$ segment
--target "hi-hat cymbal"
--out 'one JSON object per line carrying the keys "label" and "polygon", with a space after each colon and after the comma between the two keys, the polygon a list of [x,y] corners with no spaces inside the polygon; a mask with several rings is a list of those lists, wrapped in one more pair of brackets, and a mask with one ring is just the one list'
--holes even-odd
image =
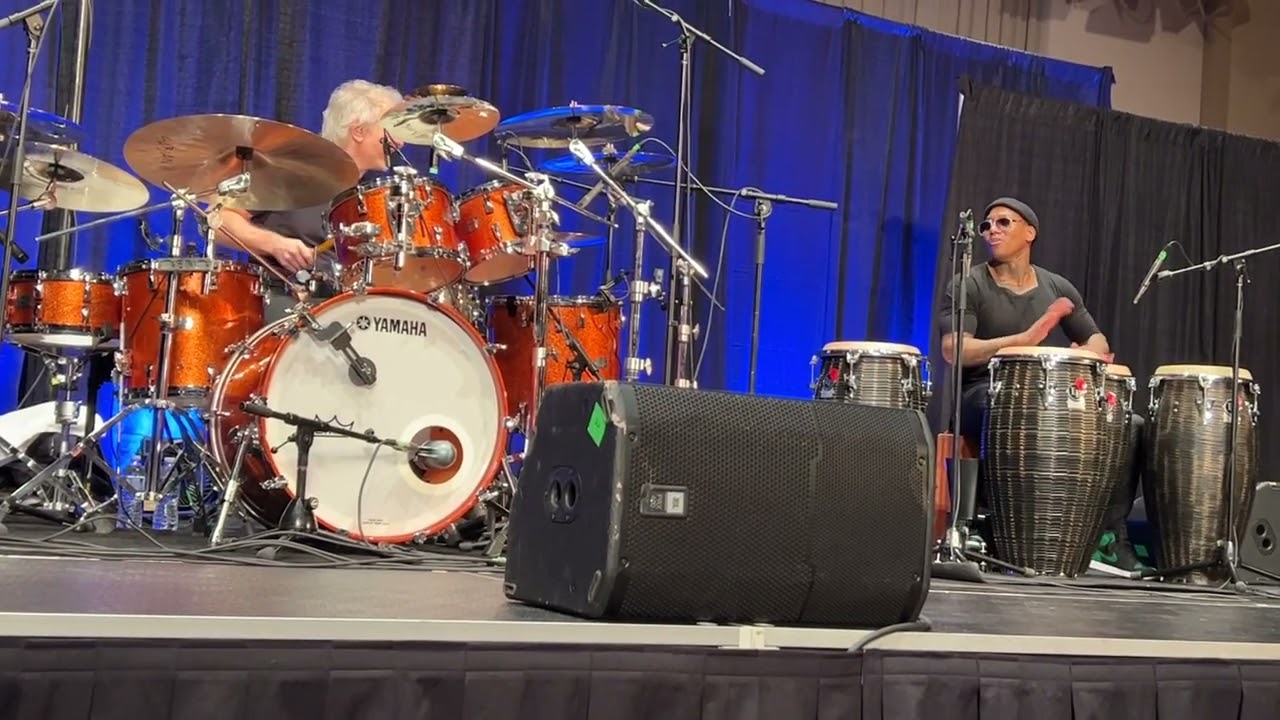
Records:
{"label": "hi-hat cymbal", "polygon": [[465,142],[482,137],[492,131],[499,123],[501,116],[497,108],[484,100],[459,94],[458,91],[466,92],[457,86],[432,85],[423,87],[428,92],[445,92],[449,93],[409,97],[386,113],[381,124],[392,137],[404,143],[418,145],[431,145],[435,135],[442,134],[456,142]]}
{"label": "hi-hat cymbal", "polygon": [[134,132],[124,144],[125,159],[137,174],[158,187],[166,183],[198,193],[212,192],[219,184],[248,170],[250,179],[248,190],[222,199],[223,206],[255,211],[282,211],[323,205],[358,183],[360,172],[351,157],[335,144],[307,130],[285,123],[249,116],[222,114],[208,114],[178,117],[154,122]]}
{"label": "hi-hat cymbal", "polygon": [[654,117],[640,110],[624,106],[571,104],[567,106],[544,109],[511,118],[499,124],[496,133],[498,141],[528,148],[567,148],[575,137],[590,147],[614,142],[620,142],[649,132],[654,124]]}
{"label": "hi-hat cymbal", "polygon": [[[86,133],[80,125],[62,117],[36,109],[31,109],[28,116],[26,141],[56,145],[74,145],[82,143],[86,137]],[[19,127],[19,105],[0,99],[0,139],[17,135]]]}
{"label": "hi-hat cymbal", "polygon": [[[141,181],[121,169],[83,153],[62,147],[36,143],[26,146],[18,193],[25,200],[34,201],[44,197],[50,199],[54,207],[75,211],[98,212],[123,212],[141,207],[149,200],[149,192]],[[13,177],[7,164],[0,173],[7,186]]]}
{"label": "hi-hat cymbal", "polygon": [[[630,178],[650,174],[675,165],[675,158],[667,154],[637,152],[629,158],[626,167],[616,173],[615,178]],[[572,155],[564,155],[547,160],[539,165],[539,169],[552,174],[593,175],[597,174],[591,167]],[[595,152],[593,157],[603,170],[610,171],[622,157],[617,153],[609,153]]]}
{"label": "hi-hat cymbal", "polygon": [[605,238],[601,236],[584,233],[572,232],[554,232],[552,235],[552,240],[573,248],[579,248],[596,246],[604,243]]}

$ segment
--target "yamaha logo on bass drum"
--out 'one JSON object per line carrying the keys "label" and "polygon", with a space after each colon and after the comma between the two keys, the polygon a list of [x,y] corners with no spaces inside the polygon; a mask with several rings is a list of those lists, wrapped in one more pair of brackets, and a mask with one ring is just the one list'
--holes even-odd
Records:
{"label": "yamaha logo on bass drum", "polygon": [[371,330],[375,332],[420,337],[428,337],[427,323],[423,321],[362,315],[357,318],[356,323],[357,328],[361,330]]}

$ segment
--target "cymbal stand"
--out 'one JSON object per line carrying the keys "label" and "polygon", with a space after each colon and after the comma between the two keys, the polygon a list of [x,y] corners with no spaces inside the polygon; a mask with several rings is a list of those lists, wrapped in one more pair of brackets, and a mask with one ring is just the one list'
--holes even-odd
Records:
{"label": "cymbal stand", "polygon": [[[647,376],[652,373],[652,359],[639,357],[639,349],[641,321],[641,310],[643,301],[661,296],[662,288],[661,281],[650,282],[643,279],[646,233],[652,207],[652,201],[636,201],[636,211],[638,215],[635,227],[633,274],[629,287],[628,347],[624,367],[624,376],[627,382],[637,382],[642,372]],[[610,204],[616,201],[610,192]]]}
{"label": "cymbal stand", "polygon": [[[611,192],[628,207],[635,217],[637,228],[637,253],[643,245],[642,236],[645,230],[660,240],[672,255],[682,276],[681,292],[686,298],[691,291],[691,277],[695,274],[703,278],[709,277],[707,270],[687,253],[658,222],[652,218],[647,207],[642,207],[638,201],[630,197],[611,175],[601,167],[588,147],[578,139],[570,142],[569,150],[585,165],[589,166],[606,184]],[[680,316],[682,327],[690,329],[688,333],[681,332],[681,338],[686,341],[693,331],[688,324],[690,319],[687,312]],[[631,339],[637,337],[640,331],[636,323],[629,330]],[[643,269],[638,264],[635,269],[637,279]],[[685,378],[684,384],[676,383],[683,387],[689,387],[691,383]],[[628,373],[632,365],[631,355],[628,360]],[[637,312],[633,299],[632,313]]]}

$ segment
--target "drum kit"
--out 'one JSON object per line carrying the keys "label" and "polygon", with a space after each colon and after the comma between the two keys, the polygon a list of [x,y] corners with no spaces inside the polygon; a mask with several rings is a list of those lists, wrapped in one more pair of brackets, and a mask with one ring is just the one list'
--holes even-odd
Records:
{"label": "drum kit", "polygon": [[[84,138],[74,123],[32,112],[20,187],[25,209],[54,208],[116,214],[39,237],[40,241],[165,209],[174,219],[165,254],[127,263],[114,274],[77,270],[16,272],[5,285],[4,340],[62,367],[57,415],[62,428],[62,454],[0,505],[0,518],[58,496],[75,508],[76,523],[104,533],[117,525],[127,503],[158,514],[186,480],[166,477],[159,457],[168,423],[160,415],[193,412],[207,424],[208,439],[188,437],[222,493],[212,542],[221,542],[232,513],[284,531],[330,533],[373,544],[421,543],[457,532],[460,523],[488,519],[514,485],[512,442],[522,437],[528,450],[541,388],[560,382],[638,379],[652,364],[638,356],[638,333],[630,332],[627,358],[621,356],[622,304],[607,282],[592,296],[552,296],[547,282],[552,263],[595,241],[586,235],[558,231],[560,207],[615,230],[615,208],[625,206],[635,214],[636,263],[628,286],[630,328],[639,327],[641,303],[659,297],[642,277],[642,245],[655,236],[691,276],[707,273],[651,216],[648,202],[631,198],[618,181],[672,164],[654,155],[619,163],[613,144],[634,139],[653,128],[653,117],[631,107],[570,104],[500,121],[498,109],[452,85],[430,85],[412,93],[382,118],[390,170],[386,177],[361,182],[355,163],[339,146],[296,126],[251,116],[216,114],[175,117],[146,125],[128,137],[123,154],[133,174],[57,143]],[[223,210],[285,211],[327,204],[325,254],[332,250],[331,270],[316,269],[339,292],[325,299],[253,252],[220,221]],[[143,487],[118,488],[119,514],[108,513],[113,499],[94,494],[71,462],[84,456],[105,467],[95,450],[114,426],[139,410],[155,413]],[[504,146],[570,151],[545,165],[595,177],[610,201],[607,219],[558,197],[548,171],[512,172],[507,163],[471,156],[460,144],[494,133]],[[121,411],[79,438],[77,380],[90,357],[112,360]],[[470,163],[495,178],[456,196],[443,182],[419,172],[399,151],[400,144],[424,144],[439,159]],[[268,281],[283,283],[297,302],[281,320],[267,322]],[[479,297],[483,288],[523,277],[533,284],[532,296]],[[220,233],[253,257],[257,264],[219,258],[214,240]],[[182,225],[188,212],[197,216],[203,247],[187,243]],[[151,194],[143,180],[170,193],[163,203],[143,207]]]}

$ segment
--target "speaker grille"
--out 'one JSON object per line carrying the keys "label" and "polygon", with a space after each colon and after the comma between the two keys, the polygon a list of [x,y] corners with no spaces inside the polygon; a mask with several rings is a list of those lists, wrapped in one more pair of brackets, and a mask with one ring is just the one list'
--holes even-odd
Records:
{"label": "speaker grille", "polygon": [[[858,599],[857,616],[888,624],[903,618],[906,593],[921,585],[926,567],[932,496],[928,435],[921,415],[913,411],[837,403],[800,401],[656,386],[633,385],[637,421],[628,430],[629,454],[620,551],[626,589],[618,612],[626,616],[773,621],[783,617],[836,625],[850,617],[849,602]],[[645,483],[687,488],[687,518],[650,517],[639,513]],[[643,566],[643,572],[627,573],[627,566]]]}

